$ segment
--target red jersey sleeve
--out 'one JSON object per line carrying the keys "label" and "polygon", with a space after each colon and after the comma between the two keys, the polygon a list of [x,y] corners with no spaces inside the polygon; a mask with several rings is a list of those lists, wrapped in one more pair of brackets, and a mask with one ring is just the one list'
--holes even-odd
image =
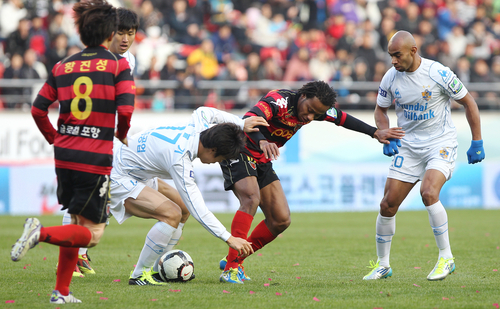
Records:
{"label": "red jersey sleeve", "polygon": [[59,63],[54,66],[53,71],[51,71],[47,80],[38,94],[32,106],[31,113],[37,126],[49,144],[54,144],[54,138],[57,132],[51,123],[48,117],[48,109],[51,104],[57,100],[57,90],[53,73],[58,65]]}
{"label": "red jersey sleeve", "polygon": [[134,82],[133,77],[130,73],[130,68],[126,59],[121,57],[118,62],[118,70],[115,82],[116,101],[118,118],[117,129],[117,137],[120,139],[124,139],[127,135],[130,125],[131,117],[134,109],[135,91],[136,87]]}

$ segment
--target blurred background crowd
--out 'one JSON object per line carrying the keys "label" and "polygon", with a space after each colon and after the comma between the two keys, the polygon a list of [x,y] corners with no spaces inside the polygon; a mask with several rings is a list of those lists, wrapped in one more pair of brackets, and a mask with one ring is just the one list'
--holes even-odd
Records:
{"label": "blurred background crowd", "polygon": [[[379,81],[391,65],[387,50],[388,39],[398,30],[407,30],[414,35],[421,55],[440,62],[454,70],[475,97],[482,109],[498,109],[500,105],[499,89],[487,83],[500,83],[500,0],[299,0],[295,1],[283,0],[257,1],[253,0],[109,0],[114,5],[132,9],[140,16],[140,24],[136,39],[130,50],[138,62],[134,72],[138,86],[136,108],[156,110],[194,108],[201,105],[212,106],[229,110],[246,108],[255,104],[259,97],[276,85],[294,87],[310,80],[330,81],[339,94],[339,103],[342,108],[374,108]],[[0,7],[0,79],[45,79],[55,63],[83,48],[73,25],[72,8],[73,0],[4,0]],[[12,87],[2,86],[0,92],[0,109],[28,108],[34,91],[32,87]]]}

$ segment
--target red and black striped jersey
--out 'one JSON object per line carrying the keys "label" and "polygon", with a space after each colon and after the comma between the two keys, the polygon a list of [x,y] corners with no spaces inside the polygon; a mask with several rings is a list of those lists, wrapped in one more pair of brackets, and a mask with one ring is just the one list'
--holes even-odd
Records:
{"label": "red and black striped jersey", "polygon": [[[259,127],[260,132],[246,134],[248,138],[246,143],[244,152],[255,159],[257,163],[265,163],[272,160],[266,159],[259,145],[259,141],[265,139],[270,142],[275,143],[278,147],[282,147],[301,127],[310,122],[301,122],[297,117],[297,106],[300,95],[295,91],[283,89],[271,91],[261,98],[258,103],[254,106],[245,114],[243,118],[254,116],[260,116],[267,120],[269,127]],[[332,122],[338,125],[343,125],[346,118],[347,114],[332,106],[324,115],[315,120]]]}
{"label": "red and black striped jersey", "polygon": [[[135,84],[127,60],[109,51],[103,46],[87,48],[57,63],[53,68],[33,104],[31,112],[39,129],[50,144],[54,144],[55,162],[56,167],[104,175],[109,175],[112,167],[112,153],[116,114],[118,111],[117,137],[121,139],[125,138],[129,129],[131,116],[134,108],[135,90]],[[47,115],[49,106],[55,101],[59,101],[60,107],[60,112],[56,129],[52,126]]]}

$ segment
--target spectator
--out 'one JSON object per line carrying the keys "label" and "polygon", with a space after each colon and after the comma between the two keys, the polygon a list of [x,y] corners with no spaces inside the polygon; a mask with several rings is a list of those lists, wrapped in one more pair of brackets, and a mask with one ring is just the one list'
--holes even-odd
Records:
{"label": "spectator", "polygon": [[29,39],[30,21],[27,19],[20,19],[17,30],[11,33],[8,38],[6,42],[6,53],[10,55],[17,54],[23,55],[25,51],[29,48]]}
{"label": "spectator", "polygon": [[419,13],[420,10],[418,6],[415,2],[410,2],[406,8],[405,11],[406,14],[405,18],[401,19],[396,27],[400,30],[405,30],[411,33],[417,33],[418,27],[419,24],[421,19]]}
{"label": "spectator", "polygon": [[486,61],[482,59],[478,59],[474,64],[473,66],[473,70],[471,76],[471,82],[476,83],[489,83],[493,82],[493,77],[490,71],[490,69]]}
{"label": "spectator", "polygon": [[283,71],[274,58],[270,57],[269,57],[264,60],[263,67],[263,72],[264,80],[271,80],[278,81],[283,80]]}
{"label": "spectator", "polygon": [[463,28],[458,25],[454,27],[449,35],[446,40],[448,42],[450,49],[450,55],[452,59],[451,60],[455,62],[457,59],[465,54],[465,51],[468,41],[467,37],[464,35],[464,31]]}
{"label": "spectator", "polygon": [[466,85],[470,83],[471,81],[471,74],[470,67],[471,65],[469,59],[465,56],[461,56],[457,61],[454,71],[458,78]]}
{"label": "spectator", "polygon": [[352,21],[347,21],[345,25],[344,33],[342,37],[338,40],[338,42],[336,46],[337,49],[343,49],[347,51],[348,53],[352,53],[355,52],[356,44],[356,24]]}
{"label": "spectator", "polygon": [[469,25],[473,21],[476,16],[476,12],[477,8],[478,5],[477,0],[464,0],[460,1],[457,1],[456,6],[457,14],[457,18],[459,22],[460,25],[464,25],[465,26]]}
{"label": "spectator", "polygon": [[[186,0],[174,0],[172,7],[172,10],[170,10],[167,20],[167,22],[170,27],[170,35],[175,41],[180,42],[182,41],[184,37],[188,35],[187,29],[190,24],[196,24],[196,19],[190,13],[187,9],[188,5]],[[195,45],[194,43],[189,45]]]}
{"label": "spectator", "polygon": [[[346,21],[344,15],[340,14],[335,14],[328,19],[325,26],[326,26],[327,32],[335,42],[341,38],[344,34]],[[333,41],[331,45],[335,45],[333,43]]]}
{"label": "spectator", "polygon": [[287,64],[285,73],[283,77],[283,81],[312,81],[312,76],[310,72],[309,65],[309,51],[305,48],[301,48],[291,59]]}
{"label": "spectator", "polygon": [[491,55],[490,45],[494,39],[491,33],[487,32],[485,26],[482,22],[475,22],[469,32],[467,36],[468,43],[474,46],[473,50],[473,54],[475,58],[480,59],[489,59]]}
{"label": "spectator", "polygon": [[42,17],[34,16],[31,21],[30,38],[30,46],[36,53],[38,58],[44,60],[45,54],[50,46],[50,40],[48,32],[44,27]]}
{"label": "spectator", "polygon": [[45,57],[46,61],[46,70],[52,70],[53,66],[68,55],[68,37],[63,33],[59,33],[56,37],[53,43],[53,47],[47,50]]}
{"label": "spectator", "polygon": [[258,54],[254,52],[248,55],[247,58],[246,68],[249,82],[250,81],[258,81],[264,79],[263,68],[261,64],[260,58]]}
{"label": "spectator", "polygon": [[186,30],[186,34],[175,40],[179,43],[188,45],[192,46],[196,46],[200,45],[202,41],[201,38],[201,33],[199,25],[196,23],[192,23],[188,25]]}
{"label": "spectator", "polygon": [[460,24],[460,21],[458,17],[456,5],[454,0],[446,0],[446,6],[441,8],[438,10],[437,21],[438,22],[437,27],[439,38],[441,40],[445,40],[451,31],[453,27]]}
{"label": "spectator", "polygon": [[28,12],[24,7],[22,0],[8,0],[7,2],[0,6],[0,39],[9,37],[9,35],[15,31],[18,26],[19,22],[26,17]]}
{"label": "spectator", "polygon": [[333,6],[330,7],[330,11],[331,15],[336,15],[340,14],[344,16],[346,21],[346,22],[351,21],[357,24],[359,20],[358,17],[356,13],[356,4],[354,0],[338,0],[334,2]]}
{"label": "spectator", "polygon": [[33,49],[29,49],[25,52],[24,56],[23,77],[29,79],[47,79],[48,75],[47,69],[43,63],[37,60],[37,54]]}
{"label": "spectator", "polygon": [[374,42],[372,41],[372,37],[369,33],[365,33],[361,39],[362,39],[361,45],[357,49],[355,56],[355,61],[361,61],[365,62],[368,66],[369,75],[374,71],[374,66],[377,59],[377,55],[374,49]]}
{"label": "spectator", "polygon": [[[2,89],[2,92],[5,97],[4,101],[5,107],[10,108],[15,108],[18,103],[28,102],[30,98],[23,98],[23,89],[16,87],[8,87]],[[22,76],[23,58],[20,54],[14,53],[10,60],[10,65],[6,68],[4,73],[3,78],[15,80],[24,78]]]}
{"label": "spectator", "polygon": [[178,59],[177,55],[173,54],[172,54],[167,57],[167,58],[166,62],[163,68],[161,69],[160,74],[160,79],[163,80],[169,80],[173,81],[177,80],[176,75],[177,77],[177,71],[176,66]]}
{"label": "spectator", "polygon": [[493,57],[491,69],[493,82],[500,82],[500,56]]}
{"label": "spectator", "polygon": [[157,26],[161,28],[163,24],[162,21],[163,18],[160,12],[155,8],[150,0],[146,0],[141,3],[140,7],[139,18],[140,20],[139,25],[139,29],[145,32],[148,27]]}
{"label": "spectator", "polygon": [[192,66],[199,64],[199,72],[203,79],[210,80],[215,78],[219,72],[219,65],[216,56],[214,52],[214,47],[212,42],[209,38],[202,41],[201,46],[190,54],[187,59],[187,65]]}
{"label": "spectator", "polygon": [[232,57],[236,53],[237,49],[237,44],[236,40],[232,34],[230,24],[224,24],[219,27],[217,32],[212,35],[211,39],[213,43],[216,56],[219,63],[223,63]]}
{"label": "spectator", "polygon": [[311,73],[312,79],[317,80],[321,80],[327,82],[327,83],[333,79],[336,73],[335,67],[329,58],[328,50],[324,49],[320,49],[314,57],[310,61],[309,66],[309,70]]}
{"label": "spectator", "polygon": [[392,19],[388,18],[383,18],[379,29],[380,33],[380,38],[379,45],[381,49],[385,52],[387,52],[387,49],[388,43],[391,37],[397,32],[395,28],[395,23]]}

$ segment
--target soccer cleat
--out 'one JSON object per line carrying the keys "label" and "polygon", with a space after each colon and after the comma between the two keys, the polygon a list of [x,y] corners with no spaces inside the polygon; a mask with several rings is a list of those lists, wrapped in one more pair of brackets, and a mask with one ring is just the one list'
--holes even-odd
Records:
{"label": "soccer cleat", "polygon": [[220,260],[219,265],[220,270],[224,270],[227,263],[227,256],[224,257],[224,258]]}
{"label": "soccer cleat", "polygon": [[243,281],[249,281],[252,279],[246,275],[244,268],[242,264],[239,264],[238,269],[238,275],[242,282]]}
{"label": "soccer cleat", "polygon": [[72,292],[68,292],[70,293],[66,296],[63,296],[58,290],[54,290],[52,293],[50,301],[50,303],[58,304],[75,303],[82,303],[82,301],[78,299],[73,296]]}
{"label": "soccer cleat", "polygon": [[455,271],[455,267],[454,258],[444,259],[446,258],[440,257],[434,268],[429,274],[426,279],[430,281],[442,280],[446,278],[447,276]]}
{"label": "soccer cleat", "polygon": [[229,270],[225,271],[223,271],[220,277],[220,282],[234,283],[239,284],[243,284],[243,282],[240,278],[238,274],[238,269],[234,268],[230,268]]}
{"label": "soccer cleat", "polygon": [[[81,271],[77,264],[76,266],[75,264],[75,268],[72,275],[74,277],[82,277],[82,278],[86,276],[81,272]],[[56,273],[57,275],[57,272]]]}
{"label": "soccer cleat", "polygon": [[374,261],[370,261],[370,266],[367,267],[372,269],[367,275],[363,277],[363,280],[367,280],[384,279],[392,276],[392,270],[389,265],[389,267],[379,266],[379,262],[378,260],[376,264]]}
{"label": "soccer cleat", "polygon": [[24,230],[22,235],[12,247],[11,254],[11,259],[14,261],[19,261],[26,253],[30,249],[37,245],[40,237],[40,231],[42,226],[40,222],[37,218],[27,218],[24,226]]}
{"label": "soccer cleat", "polygon": [[82,274],[88,275],[91,274],[95,274],[95,272],[92,268],[89,263],[90,259],[87,254],[82,254],[84,255],[79,255],[78,258],[77,265]]}
{"label": "soccer cleat", "polygon": [[[251,279],[250,277],[246,276],[243,265],[241,264],[239,264],[238,269],[238,276],[239,276],[241,281],[250,281]],[[224,257],[224,258],[220,260],[219,265],[220,270],[224,270],[227,264],[227,256]]]}
{"label": "soccer cleat", "polygon": [[150,268],[150,270],[143,270],[141,276],[137,278],[132,277],[133,272],[132,270],[129,279],[129,285],[138,285],[142,286],[145,285],[164,286],[168,285],[167,283],[157,279],[157,278],[152,276],[156,276],[157,272],[153,272]]}

